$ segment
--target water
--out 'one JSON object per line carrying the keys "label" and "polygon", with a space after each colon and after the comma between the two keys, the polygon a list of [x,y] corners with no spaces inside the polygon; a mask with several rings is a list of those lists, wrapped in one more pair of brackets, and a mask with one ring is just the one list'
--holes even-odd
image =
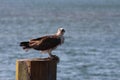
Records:
{"label": "water", "polygon": [[33,50],[31,50],[27,53],[21,49],[22,48],[18,46],[20,41],[28,40],[34,38],[36,38],[45,34],[50,34],[55,33],[58,27],[62,27],[66,29],[65,37],[66,39],[64,44],[53,51],[53,54],[59,56],[61,60],[58,66],[57,76],[57,80],[119,80],[120,78],[120,53],[119,55],[120,49],[120,36],[119,38],[120,32],[120,5],[119,7],[120,1],[118,0],[109,0],[109,2],[106,1],[108,0],[100,0],[102,1],[96,0],[95,4],[94,2],[95,0],[90,0],[93,2],[89,3],[91,1],[87,0],[77,0],[76,2],[73,0],[68,1],[60,0],[62,1],[56,0],[51,1],[47,0],[29,0],[31,1],[25,0],[0,0],[0,80],[15,80],[15,63],[17,59],[30,58],[48,56],[48,55],[41,54],[37,54],[40,52]]}

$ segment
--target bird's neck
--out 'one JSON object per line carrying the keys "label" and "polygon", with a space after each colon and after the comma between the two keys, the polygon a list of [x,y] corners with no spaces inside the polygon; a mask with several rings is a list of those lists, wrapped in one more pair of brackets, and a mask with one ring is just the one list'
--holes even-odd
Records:
{"label": "bird's neck", "polygon": [[61,44],[64,43],[64,38],[63,34],[57,32],[55,35],[59,38],[61,39]]}
{"label": "bird's neck", "polygon": [[61,37],[64,35],[59,32],[58,32],[54,35]]}

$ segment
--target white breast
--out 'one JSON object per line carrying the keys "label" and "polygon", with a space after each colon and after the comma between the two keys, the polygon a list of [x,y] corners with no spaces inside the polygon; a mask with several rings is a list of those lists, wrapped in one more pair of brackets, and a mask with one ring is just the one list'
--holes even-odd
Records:
{"label": "white breast", "polygon": [[64,36],[61,36],[60,38],[61,40],[61,44],[64,43]]}

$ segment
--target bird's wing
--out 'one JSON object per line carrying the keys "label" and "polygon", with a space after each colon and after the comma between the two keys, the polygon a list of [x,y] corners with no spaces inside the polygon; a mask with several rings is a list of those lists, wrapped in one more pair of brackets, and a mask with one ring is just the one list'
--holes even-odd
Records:
{"label": "bird's wing", "polygon": [[46,37],[49,37],[47,36],[42,36],[44,37],[40,37],[35,39],[31,39],[30,41],[37,41],[42,39]]}
{"label": "bird's wing", "polygon": [[36,49],[41,50],[45,50],[49,49],[54,48],[61,43],[61,42],[60,38],[58,38],[54,36],[45,36],[47,37],[43,37],[31,40],[29,43],[30,46]]}

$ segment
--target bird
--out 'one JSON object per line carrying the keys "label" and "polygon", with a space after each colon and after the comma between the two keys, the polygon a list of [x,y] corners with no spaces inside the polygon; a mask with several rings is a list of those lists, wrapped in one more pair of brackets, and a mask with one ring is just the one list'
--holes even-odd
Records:
{"label": "bird", "polygon": [[55,34],[42,36],[38,38],[33,39],[26,41],[20,42],[20,46],[24,49],[23,50],[29,51],[27,50],[32,49],[40,51],[42,53],[48,53],[50,57],[50,58],[54,56],[53,54],[52,56],[52,51],[58,47],[60,45],[64,43],[64,37],[65,29],[63,28],[58,28],[57,32]]}

